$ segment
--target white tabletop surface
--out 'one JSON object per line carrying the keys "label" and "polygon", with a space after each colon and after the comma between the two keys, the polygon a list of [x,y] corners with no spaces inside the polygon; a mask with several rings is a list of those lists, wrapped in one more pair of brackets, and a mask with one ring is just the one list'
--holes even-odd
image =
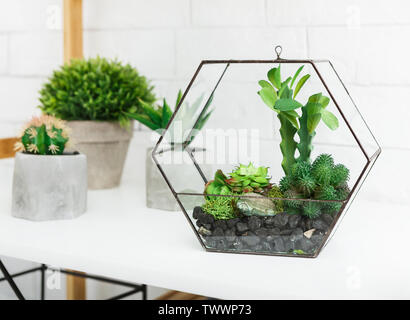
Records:
{"label": "white tabletop surface", "polygon": [[275,299],[298,298],[308,299],[359,298],[410,298],[410,275],[409,234],[410,220],[409,207],[394,205],[385,205],[361,201],[359,195],[333,238],[316,259],[311,259],[214,253],[204,252],[181,212],[167,212],[145,208],[145,169],[143,163],[145,150],[140,143],[134,141],[127,162],[121,187],[111,190],[88,192],[88,213],[74,220],[50,222],[31,222],[14,218],[10,214],[13,159],[0,160],[0,254],[4,255],[124,280],[199,294],[224,299]]}

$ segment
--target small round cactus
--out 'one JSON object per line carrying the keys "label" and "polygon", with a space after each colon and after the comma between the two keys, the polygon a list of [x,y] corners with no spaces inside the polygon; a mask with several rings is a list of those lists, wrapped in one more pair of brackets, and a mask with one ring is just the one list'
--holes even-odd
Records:
{"label": "small round cactus", "polygon": [[31,154],[48,155],[61,155],[66,147],[70,140],[69,135],[70,131],[68,127],[66,127],[65,122],[52,116],[44,115],[38,117],[34,117],[27,123],[23,127],[18,141],[15,145],[15,150]]}

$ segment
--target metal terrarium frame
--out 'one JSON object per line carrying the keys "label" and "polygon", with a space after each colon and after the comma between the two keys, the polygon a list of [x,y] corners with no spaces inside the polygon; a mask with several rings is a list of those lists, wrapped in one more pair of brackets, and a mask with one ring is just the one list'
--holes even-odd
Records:
{"label": "metal terrarium frame", "polygon": [[[192,228],[201,244],[204,249],[211,252],[239,253],[301,257],[306,257],[315,258],[332,237],[338,226],[367,177],[374,164],[381,152],[381,148],[357,107],[343,82],[330,61],[322,59],[318,60],[310,59],[284,59],[280,57],[282,48],[276,45],[275,50],[277,57],[272,60],[203,60],[198,67],[194,75],[190,81],[166,129],[162,134],[153,150],[152,155],[153,159]],[[256,252],[248,251],[244,252],[227,250],[207,247],[187,211],[180,198],[182,196],[200,196],[205,197],[205,193],[177,192],[171,182],[157,157],[161,154],[168,151],[172,151],[175,146],[171,141],[171,146],[167,149],[161,149],[159,148],[165,136],[177,114],[183,104],[186,97],[202,68],[207,65],[218,65],[226,65],[218,79],[201,111],[198,116],[193,127],[197,124],[202,115],[206,112],[206,107],[212,98],[226,72],[231,65],[242,64],[306,64],[311,66],[318,77],[320,81],[343,120],[366,161],[357,178],[353,183],[348,196],[345,200],[341,201],[342,205],[330,226],[320,246],[311,254],[297,255],[289,253]],[[376,148],[369,155],[358,135],[353,128],[333,94],[317,66],[318,63],[327,63],[336,76],[346,93],[362,122],[366,127],[372,138]],[[189,146],[191,134],[189,134],[184,142],[179,144],[183,151],[187,152],[195,167],[203,180],[204,184],[209,182],[196,160],[194,154],[199,151],[204,151]],[[318,201],[313,199],[300,199],[304,201]],[[292,198],[279,198],[283,200],[292,200]],[[228,196],[224,195],[223,197],[240,197],[238,196]],[[331,200],[320,200],[325,201],[333,202]],[[217,197],[223,195],[211,195]]]}

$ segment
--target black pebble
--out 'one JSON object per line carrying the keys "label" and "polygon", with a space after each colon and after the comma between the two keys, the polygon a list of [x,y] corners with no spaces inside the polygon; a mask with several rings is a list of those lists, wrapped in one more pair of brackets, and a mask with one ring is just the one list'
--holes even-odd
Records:
{"label": "black pebble", "polygon": [[234,229],[227,229],[225,232],[225,237],[228,242],[234,242],[236,239],[236,234]]}
{"label": "black pebble", "polygon": [[303,231],[301,228],[298,228],[294,230],[293,231],[291,234],[290,240],[293,241],[297,241],[303,238],[304,238]]}
{"label": "black pebble", "polygon": [[249,230],[249,228],[247,224],[242,222],[238,222],[236,225],[236,229],[239,233],[243,233]]}
{"label": "black pebble", "polygon": [[199,215],[199,222],[200,220],[202,224],[213,224],[215,220],[213,216],[209,214],[206,214],[206,213],[202,215]]}
{"label": "black pebble", "polygon": [[302,250],[306,253],[308,253],[312,251],[312,248],[313,250],[315,246],[314,244],[311,240],[306,238],[307,237],[303,237],[302,239],[297,240],[295,245],[295,249]]}
{"label": "black pebble", "polygon": [[328,229],[328,225],[320,218],[317,218],[312,221],[312,227],[318,230],[321,230],[326,231]]}
{"label": "black pebble", "polygon": [[221,228],[222,230],[226,230],[227,228],[227,223],[223,220],[216,220],[214,224],[215,228]]}
{"label": "black pebble", "polygon": [[283,240],[282,237],[276,237],[273,242],[274,244],[274,248],[275,252],[283,252],[287,251],[285,249],[285,245]]}
{"label": "black pebble", "polygon": [[292,229],[285,229],[281,231],[280,230],[280,235],[291,235],[293,231]]}
{"label": "black pebble", "polygon": [[278,228],[271,228],[273,229],[268,229],[269,234],[274,236],[279,235],[280,235],[280,229]]}
{"label": "black pebble", "polygon": [[290,228],[293,229],[297,227],[297,225],[298,227],[300,223],[302,219],[302,218],[299,214],[295,214],[290,216],[288,221],[289,225]]}
{"label": "black pebble", "polygon": [[274,218],[276,217],[272,216],[269,216],[271,217],[267,217],[264,221],[265,226],[270,227],[274,226]]}
{"label": "black pebble", "polygon": [[286,213],[280,213],[276,215],[275,214],[274,221],[274,226],[280,228],[284,228],[287,224],[289,219],[289,215]]}
{"label": "black pebble", "polygon": [[334,219],[332,215],[328,214],[323,214],[321,217],[321,218],[329,227],[332,224],[333,220]]}
{"label": "black pebble", "polygon": [[213,232],[213,236],[216,237],[222,237],[224,236],[224,232],[222,228],[217,227]]}
{"label": "black pebble", "polygon": [[265,241],[261,243],[262,249],[262,251],[271,252],[273,251],[273,245],[270,243]]}
{"label": "black pebble", "polygon": [[230,219],[226,221],[227,227],[230,229],[235,227],[235,225],[241,220],[238,218],[233,218],[235,219]]}
{"label": "black pebble", "polygon": [[255,231],[258,229],[262,226],[262,222],[261,219],[256,216],[252,216],[249,218],[248,225],[250,230]]}
{"label": "black pebble", "polygon": [[201,207],[200,206],[196,206],[193,211],[193,218],[195,219],[199,219],[199,216],[203,214],[204,213]]}
{"label": "black pebble", "polygon": [[262,228],[255,230],[255,233],[257,236],[265,238],[266,237],[270,234],[270,230],[269,230],[265,228]]}
{"label": "black pebble", "polygon": [[253,247],[259,243],[260,242],[260,238],[253,233],[252,232],[248,232],[248,234],[244,236],[242,236],[242,240],[248,245],[251,247]]}

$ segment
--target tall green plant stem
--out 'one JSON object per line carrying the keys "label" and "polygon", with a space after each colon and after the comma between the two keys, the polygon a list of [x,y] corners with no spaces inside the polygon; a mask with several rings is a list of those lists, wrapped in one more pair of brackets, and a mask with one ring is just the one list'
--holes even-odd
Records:
{"label": "tall green plant stem", "polygon": [[296,141],[294,139],[295,133],[296,135],[297,130],[292,124],[286,117],[286,116],[279,112],[278,117],[281,124],[280,133],[282,140],[280,144],[280,148],[283,156],[283,159],[281,164],[285,174],[286,175],[290,174],[291,167],[295,162],[295,153],[297,145]]}
{"label": "tall green plant stem", "polygon": [[308,113],[307,108],[308,107],[304,106],[300,109],[302,109],[302,117],[299,118],[300,129],[297,132],[300,140],[297,146],[297,148],[299,152],[299,156],[298,160],[301,161],[306,161],[311,162],[310,160],[310,156],[313,149],[312,141],[316,133],[314,130],[312,133],[309,133],[308,128]]}

